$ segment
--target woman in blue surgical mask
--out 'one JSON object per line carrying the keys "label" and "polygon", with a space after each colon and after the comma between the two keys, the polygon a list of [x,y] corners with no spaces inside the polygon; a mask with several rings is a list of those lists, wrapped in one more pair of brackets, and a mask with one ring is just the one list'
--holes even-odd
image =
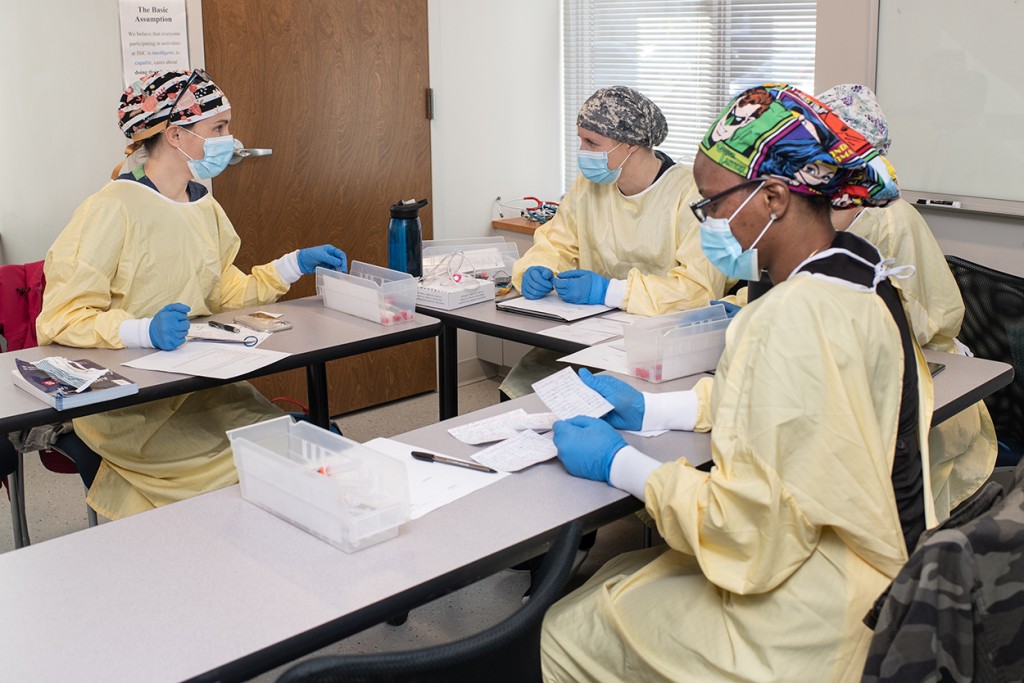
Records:
{"label": "woman in blue surgical mask", "polygon": [[[699,225],[687,206],[698,198],[690,167],[676,163],[657,147],[666,139],[669,130],[664,115],[654,102],[630,87],[616,86],[597,90],[582,106],[577,117],[579,175],[563,199],[555,217],[535,231],[534,244],[515,264],[512,281],[526,298],[556,297],[574,304],[600,304],[647,316],[700,307],[723,294],[727,277],[710,264],[701,252]],[[532,392],[531,384],[557,369],[556,354],[534,349],[512,370],[501,387],[504,395],[515,398]]]}
{"label": "woman in blue surgical mask", "polygon": [[[121,130],[129,141],[128,158],[109,183],[82,204],[48,252],[45,263],[46,286],[37,326],[39,343],[91,348],[177,348],[185,342],[190,318],[273,302],[304,274],[313,273],[317,266],[345,270],[346,255],[330,244],[293,251],[246,274],[233,265],[241,243],[222,207],[198,180],[210,180],[225,169],[233,154],[232,109],[225,95],[201,68],[190,72],[155,72],[130,85],[122,95],[117,113]],[[92,508],[114,520],[238,481],[224,431],[283,414],[246,383],[241,383],[74,420],[75,433],[103,462],[78,462]]]}

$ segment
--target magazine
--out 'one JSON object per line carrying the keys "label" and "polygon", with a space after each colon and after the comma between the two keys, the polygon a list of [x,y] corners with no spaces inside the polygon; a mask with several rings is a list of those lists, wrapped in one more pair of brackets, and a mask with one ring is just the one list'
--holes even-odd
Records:
{"label": "magazine", "polygon": [[[43,401],[57,410],[63,410],[114,399],[137,393],[138,385],[121,375],[109,370],[93,381],[84,389],[78,391],[72,386],[59,381],[29,361],[15,359],[16,367],[12,372],[15,385]],[[106,370],[100,366],[86,359],[70,361],[86,370]]]}

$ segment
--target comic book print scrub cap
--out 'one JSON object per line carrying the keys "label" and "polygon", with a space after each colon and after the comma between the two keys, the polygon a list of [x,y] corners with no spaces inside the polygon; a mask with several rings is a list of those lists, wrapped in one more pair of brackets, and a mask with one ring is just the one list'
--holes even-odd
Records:
{"label": "comic book print scrub cap", "polygon": [[817,99],[835,113],[844,121],[861,134],[883,155],[887,154],[891,143],[886,117],[877,100],[875,93],[868,87],[858,84],[840,84],[818,95]]}
{"label": "comic book print scrub cap", "polygon": [[201,68],[191,72],[161,71],[148,74],[132,84],[122,94],[118,110],[118,123],[125,137],[132,141],[130,147],[137,147],[138,143],[162,131],[170,124],[187,125],[209,118],[229,109],[230,104],[224,94]]}
{"label": "comic book print scrub cap", "polygon": [[885,206],[900,196],[894,169],[880,152],[829,108],[814,98],[789,85],[769,84],[749,89],[734,99],[713,124],[700,143],[700,150],[721,166],[746,178],[772,176],[786,182],[794,192],[808,196],[827,196],[835,208],[848,208],[856,206]]}
{"label": "comic book print scrub cap", "polygon": [[651,148],[661,144],[667,136],[668,128],[666,119],[660,108],[644,95],[633,89],[625,86],[614,86],[606,88],[599,89],[584,102],[577,116],[577,126],[620,142]]}

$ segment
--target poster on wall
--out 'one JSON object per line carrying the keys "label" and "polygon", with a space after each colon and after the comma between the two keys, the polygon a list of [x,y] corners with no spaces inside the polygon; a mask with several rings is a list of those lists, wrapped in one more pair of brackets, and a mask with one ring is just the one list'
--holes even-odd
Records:
{"label": "poster on wall", "polygon": [[189,71],[189,62],[186,11],[186,0],[159,0],[155,2],[140,0],[119,0],[124,82],[127,86],[138,80],[140,76],[156,70],[170,70]]}

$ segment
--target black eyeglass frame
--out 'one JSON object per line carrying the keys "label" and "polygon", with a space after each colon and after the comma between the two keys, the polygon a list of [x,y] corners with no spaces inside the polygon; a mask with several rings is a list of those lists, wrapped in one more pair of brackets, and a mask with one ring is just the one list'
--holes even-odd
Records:
{"label": "black eyeglass frame", "polygon": [[171,125],[173,115],[178,108],[178,105],[184,95],[195,82],[201,78],[204,80],[212,82],[212,80],[202,67],[198,67],[193,69],[183,88],[180,90],[178,95],[167,116],[167,125]]}
{"label": "black eyeglass frame", "polygon": [[741,182],[722,191],[712,196],[690,204],[690,208],[693,213],[699,222],[704,222],[707,218],[707,208],[712,204],[740,189],[756,183],[764,183],[769,179],[765,177],[756,177]]}

